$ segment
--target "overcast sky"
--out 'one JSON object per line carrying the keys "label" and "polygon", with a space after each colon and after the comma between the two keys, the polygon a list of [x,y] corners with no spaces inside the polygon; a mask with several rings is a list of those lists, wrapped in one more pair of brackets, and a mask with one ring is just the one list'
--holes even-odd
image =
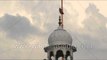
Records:
{"label": "overcast sky", "polygon": [[[43,59],[47,57],[46,53],[44,51],[44,47],[48,46],[48,37],[58,26],[58,22],[59,12],[58,10],[60,6],[60,0],[19,0],[0,0],[0,59]],[[64,29],[68,31],[71,35],[73,39],[73,46],[74,44],[77,48],[77,52],[75,53],[74,54],[74,59],[89,59],[93,60],[98,59],[107,59],[107,1],[105,0],[101,1],[101,0],[64,0]]]}

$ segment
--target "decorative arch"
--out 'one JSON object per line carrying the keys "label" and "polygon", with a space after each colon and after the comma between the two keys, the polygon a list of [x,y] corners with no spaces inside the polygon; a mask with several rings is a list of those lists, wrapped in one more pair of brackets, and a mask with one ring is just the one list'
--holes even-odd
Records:
{"label": "decorative arch", "polygon": [[70,59],[71,54],[70,56],[70,51],[66,51],[66,60],[70,60],[71,58]]}
{"label": "decorative arch", "polygon": [[50,60],[53,60],[54,54],[52,50],[50,53]]}
{"label": "decorative arch", "polygon": [[56,53],[56,60],[58,60],[58,58],[62,57],[63,59],[64,55],[62,50],[58,50]]}

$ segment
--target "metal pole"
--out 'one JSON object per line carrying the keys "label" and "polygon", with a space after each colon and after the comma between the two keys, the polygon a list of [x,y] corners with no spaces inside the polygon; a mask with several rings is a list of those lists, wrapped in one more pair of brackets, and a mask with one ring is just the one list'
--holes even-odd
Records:
{"label": "metal pole", "polygon": [[[61,0],[61,7],[63,13],[63,0]],[[62,20],[62,29],[63,27],[63,14],[61,14]]]}

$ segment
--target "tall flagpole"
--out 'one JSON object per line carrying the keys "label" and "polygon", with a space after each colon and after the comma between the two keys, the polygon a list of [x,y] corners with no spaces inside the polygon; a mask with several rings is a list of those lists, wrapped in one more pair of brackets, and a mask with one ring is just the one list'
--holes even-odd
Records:
{"label": "tall flagpole", "polygon": [[61,15],[59,18],[59,24],[63,29],[63,14],[64,16],[63,7],[63,0],[61,0],[61,8],[59,8],[59,11]]}
{"label": "tall flagpole", "polygon": [[[61,0],[61,7],[63,13],[63,0]],[[63,15],[64,13],[61,14],[62,20],[62,29],[63,27]]]}

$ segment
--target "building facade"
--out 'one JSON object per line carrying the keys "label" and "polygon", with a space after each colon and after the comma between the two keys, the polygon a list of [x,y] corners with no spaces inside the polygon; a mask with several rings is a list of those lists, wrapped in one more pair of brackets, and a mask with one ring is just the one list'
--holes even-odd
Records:
{"label": "building facade", "polygon": [[49,46],[48,46],[44,48],[45,52],[47,52],[47,56],[48,60],[52,60],[52,56],[54,60],[58,60],[59,56],[60,58],[61,56],[62,60],[69,60],[66,58],[70,57],[70,60],[73,60],[73,52],[76,52],[76,47],[72,46],[72,39],[69,33],[65,30],[59,26],[58,29],[54,30],[53,34],[52,32],[48,39]]}

